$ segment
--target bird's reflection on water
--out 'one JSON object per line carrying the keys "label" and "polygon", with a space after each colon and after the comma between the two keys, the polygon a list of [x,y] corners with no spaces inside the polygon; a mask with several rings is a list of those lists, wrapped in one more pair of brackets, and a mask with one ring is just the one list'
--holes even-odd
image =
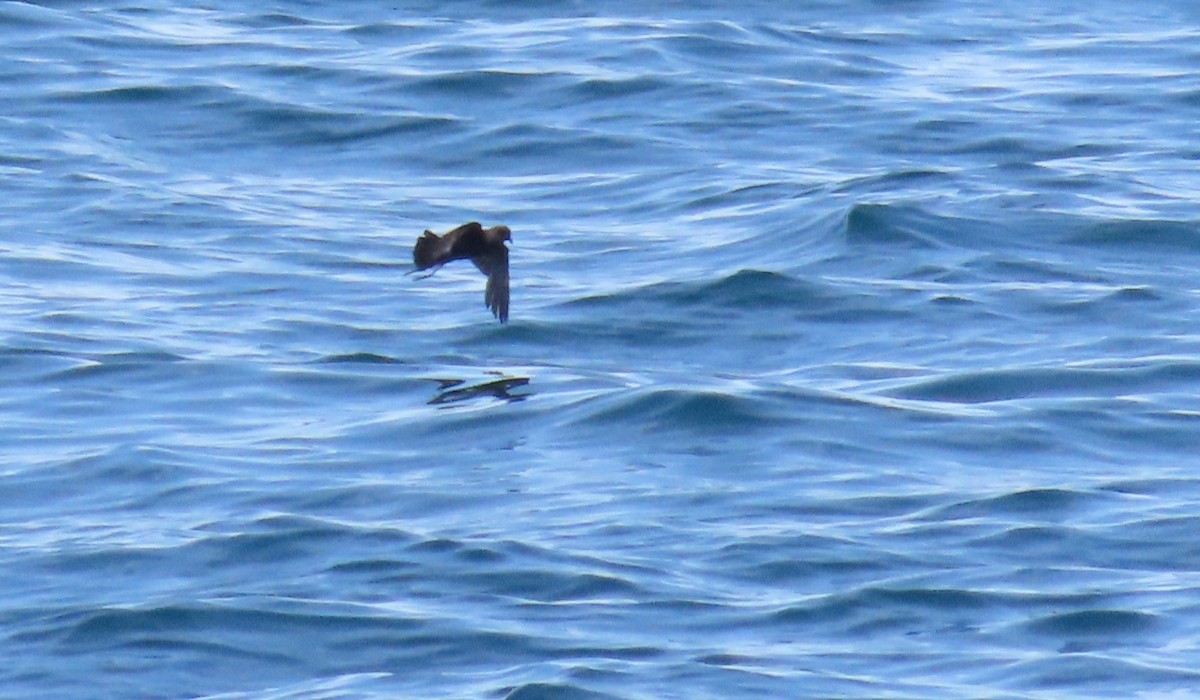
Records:
{"label": "bird's reflection on water", "polygon": [[440,386],[434,397],[428,401],[429,405],[445,405],[458,403],[478,398],[490,397],[509,402],[520,402],[529,396],[528,392],[513,394],[510,390],[530,384],[529,377],[506,377],[501,375],[500,379],[474,384],[467,384],[465,379],[436,379]]}

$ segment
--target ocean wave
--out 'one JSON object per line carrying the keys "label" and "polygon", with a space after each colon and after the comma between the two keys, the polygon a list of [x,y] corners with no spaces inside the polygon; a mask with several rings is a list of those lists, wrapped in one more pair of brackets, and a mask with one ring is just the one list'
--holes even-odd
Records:
{"label": "ocean wave", "polygon": [[616,308],[639,307],[649,310],[656,307],[665,310],[674,307],[700,307],[723,313],[727,310],[764,310],[781,307],[802,310],[811,313],[827,310],[836,305],[841,298],[833,287],[818,282],[801,280],[780,272],[745,269],[733,273],[695,282],[658,282],[601,296],[590,296],[568,302],[568,306],[601,309],[608,307]]}
{"label": "ocean wave", "polygon": [[868,204],[857,204],[850,208],[845,217],[845,238],[852,245],[878,244],[899,245],[921,248],[938,248],[950,245],[970,245],[969,233],[971,228],[979,229],[978,223],[971,227],[964,221],[931,215],[916,208],[907,206]]}
{"label": "ocean wave", "polygon": [[1008,663],[1005,671],[1006,677],[1014,689],[1032,692],[1073,687],[1083,684],[1109,685],[1118,683],[1141,687],[1151,686],[1164,688],[1166,692],[1175,692],[1181,688],[1189,688],[1200,681],[1200,674],[1189,669],[1131,659],[1120,653],[1086,653],[1090,649],[1067,644],[1059,648],[1053,657],[1038,657]]}
{"label": "ocean wave", "polygon": [[65,369],[55,375],[53,380],[64,382],[99,379],[105,378],[117,374],[125,375],[136,374],[146,377],[160,373],[161,369],[169,365],[186,361],[185,357],[173,353],[160,351],[146,351],[144,352],[122,352],[94,355],[86,363]]}
{"label": "ocean wave", "polygon": [[655,289],[639,290],[638,295],[653,295],[671,304],[686,305],[703,305],[715,308],[756,309],[760,310],[778,306],[812,309],[827,306],[839,296],[828,286],[816,282],[801,280],[779,272],[747,269],[710,281],[681,285],[658,285]]}
{"label": "ocean wave", "polygon": [[622,696],[591,691],[583,687],[567,683],[528,683],[512,689],[504,696],[504,700],[619,700]]}
{"label": "ocean wave", "polygon": [[164,85],[144,84],[142,85],[130,85],[92,89],[59,91],[56,96],[60,100],[87,105],[125,104],[156,104],[180,107],[186,105],[199,105],[221,101],[230,93],[224,88],[207,85]]}
{"label": "ocean wave", "polygon": [[[1095,640],[1088,646],[1088,650],[1123,646],[1135,638],[1161,628],[1161,621],[1158,615],[1122,610],[1087,610],[1065,613],[1051,614],[1029,622],[1026,627],[1037,634],[1066,639],[1076,642],[1084,638]],[[1075,651],[1084,651],[1076,646]]]}
{"label": "ocean wave", "polygon": [[1096,222],[1083,226],[1065,236],[1064,242],[1070,245],[1089,246],[1103,249],[1110,248],[1133,254],[1156,255],[1166,252],[1185,253],[1200,253],[1200,223],[1180,221],[1160,220],[1110,220]]}
{"label": "ocean wave", "polygon": [[1087,366],[1035,367],[972,371],[916,381],[889,391],[890,395],[908,399],[961,403],[984,403],[1053,397],[1106,397],[1156,393],[1160,388],[1200,382],[1200,364],[1184,358],[1150,358],[1145,361],[1115,366]]}
{"label": "ocean wave", "polygon": [[771,399],[749,396],[740,396],[714,391],[679,389],[660,389],[633,393],[603,400],[604,406],[590,413],[584,420],[591,426],[610,424],[634,424],[657,430],[717,431],[729,434],[764,428],[778,421],[785,420],[786,415]]}

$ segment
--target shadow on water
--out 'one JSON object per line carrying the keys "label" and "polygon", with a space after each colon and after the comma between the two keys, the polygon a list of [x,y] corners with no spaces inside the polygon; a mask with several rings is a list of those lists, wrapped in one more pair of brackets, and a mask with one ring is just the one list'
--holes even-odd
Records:
{"label": "shadow on water", "polygon": [[528,385],[531,380],[527,377],[505,377],[501,375],[499,379],[476,384],[467,384],[465,379],[436,379],[440,386],[434,397],[427,402],[430,405],[446,405],[464,402],[477,398],[490,397],[509,402],[520,402],[529,396],[529,392],[516,394],[510,393],[512,389]]}

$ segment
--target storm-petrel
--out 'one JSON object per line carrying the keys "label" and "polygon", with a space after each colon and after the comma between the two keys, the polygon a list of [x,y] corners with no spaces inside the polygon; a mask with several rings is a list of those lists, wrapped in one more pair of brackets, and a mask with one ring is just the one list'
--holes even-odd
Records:
{"label": "storm-petrel", "polygon": [[434,268],[430,275],[447,262],[460,259],[469,259],[483,273],[488,277],[485,292],[485,303],[502,324],[508,320],[510,289],[509,280],[508,249],[503,242],[511,240],[511,230],[503,225],[485,229],[477,222],[468,222],[440,236],[428,230],[417,240],[413,252],[413,260],[417,271]]}

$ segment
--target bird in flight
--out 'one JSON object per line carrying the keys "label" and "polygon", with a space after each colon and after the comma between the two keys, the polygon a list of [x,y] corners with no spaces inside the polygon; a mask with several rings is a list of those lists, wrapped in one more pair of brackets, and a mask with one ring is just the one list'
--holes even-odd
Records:
{"label": "bird in flight", "polygon": [[430,276],[444,264],[453,260],[468,259],[487,277],[484,300],[487,306],[502,323],[506,323],[508,318],[510,291],[509,277],[508,250],[504,243],[511,240],[511,230],[506,226],[500,225],[485,230],[478,222],[468,222],[440,236],[428,230],[417,240],[413,252],[413,259],[417,272],[433,268],[425,277]]}

